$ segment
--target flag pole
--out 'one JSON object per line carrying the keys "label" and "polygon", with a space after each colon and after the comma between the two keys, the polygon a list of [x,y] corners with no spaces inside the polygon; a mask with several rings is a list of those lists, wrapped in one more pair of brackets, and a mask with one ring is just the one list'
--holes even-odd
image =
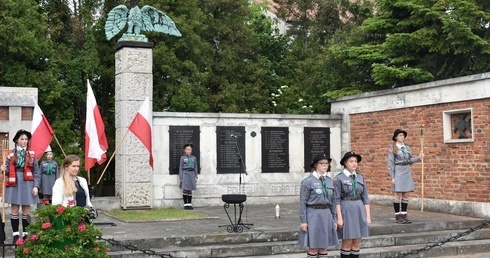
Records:
{"label": "flag pole", "polygon": [[[424,210],[424,190],[425,186],[424,185],[425,181],[424,172],[424,159],[422,156],[421,161],[421,202],[421,212],[425,211]],[[420,130],[420,137],[421,151],[423,154],[424,146],[424,130],[423,125],[421,125]]]}
{"label": "flag pole", "polygon": [[128,127],[125,133],[120,141],[116,147],[114,151],[106,165],[101,175],[96,183],[96,187],[99,184],[109,165],[116,153],[122,144],[129,131],[129,129]]}
{"label": "flag pole", "polygon": [[[5,170],[1,172],[3,176],[2,181],[2,215],[1,219],[2,219],[1,223],[0,234],[0,244],[4,244],[5,242],[6,237],[5,230],[5,200],[6,174],[6,170]],[[2,164],[5,165],[7,156],[6,153],[8,150],[8,134],[5,134],[5,138],[2,141],[2,160],[3,160]]]}
{"label": "flag pole", "polygon": [[65,158],[66,156],[66,155],[59,141],[58,140],[58,139],[54,133],[53,135],[62,152],[64,156]]}

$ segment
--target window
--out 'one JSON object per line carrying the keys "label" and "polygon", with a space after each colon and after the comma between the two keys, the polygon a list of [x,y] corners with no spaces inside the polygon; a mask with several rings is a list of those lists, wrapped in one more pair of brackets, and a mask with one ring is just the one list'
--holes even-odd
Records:
{"label": "window", "polygon": [[463,109],[447,111],[443,111],[443,119],[444,139],[444,143],[474,142],[473,127],[473,115],[472,108],[467,109]]}

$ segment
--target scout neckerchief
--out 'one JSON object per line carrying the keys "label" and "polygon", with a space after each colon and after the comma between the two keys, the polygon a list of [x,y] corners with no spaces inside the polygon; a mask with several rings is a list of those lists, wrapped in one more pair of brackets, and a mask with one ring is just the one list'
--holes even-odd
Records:
{"label": "scout neckerchief", "polygon": [[16,168],[23,168],[25,164],[25,158],[26,150],[24,149],[20,149],[20,155],[18,156],[18,160],[16,166]]}
{"label": "scout neckerchief", "polygon": [[356,198],[357,194],[358,187],[357,184],[356,177],[356,173],[355,171],[352,173],[346,169],[344,169],[344,173],[348,178],[349,176],[353,189],[353,197]]}
{"label": "scout neckerchief", "polygon": [[399,144],[398,142],[396,143],[398,150],[399,148],[402,152],[404,161],[405,160],[408,160],[409,159],[409,155],[407,151],[407,146],[406,148],[405,144]]}
{"label": "scout neckerchief", "polygon": [[193,165],[192,156],[188,156],[188,168],[193,168]]}
{"label": "scout neckerchief", "polygon": [[47,169],[46,174],[48,175],[52,175],[53,173],[53,168],[52,161],[48,161],[47,164]]}
{"label": "scout neckerchief", "polygon": [[327,201],[329,196],[328,193],[328,189],[326,185],[325,175],[324,177],[324,175],[320,176],[319,176],[318,172],[315,171],[315,177],[319,178],[319,179],[321,182],[323,190],[323,194],[326,200],[327,198]]}

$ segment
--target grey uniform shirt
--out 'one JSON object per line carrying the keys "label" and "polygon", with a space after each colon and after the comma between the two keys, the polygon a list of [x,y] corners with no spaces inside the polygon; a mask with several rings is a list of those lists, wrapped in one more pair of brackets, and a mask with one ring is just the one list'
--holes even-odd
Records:
{"label": "grey uniform shirt", "polygon": [[303,180],[301,184],[300,199],[300,219],[301,223],[307,223],[307,219],[306,215],[307,205],[316,205],[325,204],[330,205],[330,210],[332,214],[334,221],[337,219],[335,206],[333,202],[334,194],[334,187],[332,179],[325,175],[325,181],[327,189],[327,193],[324,192],[322,184],[320,180],[317,176],[316,172],[313,172],[312,174]]}

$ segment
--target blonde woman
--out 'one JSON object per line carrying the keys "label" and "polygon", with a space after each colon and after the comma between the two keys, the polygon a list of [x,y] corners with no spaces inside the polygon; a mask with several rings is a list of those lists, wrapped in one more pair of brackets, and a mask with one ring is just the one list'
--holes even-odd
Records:
{"label": "blonde woman", "polygon": [[52,204],[55,205],[61,204],[62,206],[74,205],[82,207],[94,207],[90,201],[90,197],[89,193],[88,186],[86,179],[78,176],[78,174],[80,167],[80,158],[75,155],[68,155],[62,162],[60,177],[55,182],[53,189]]}

